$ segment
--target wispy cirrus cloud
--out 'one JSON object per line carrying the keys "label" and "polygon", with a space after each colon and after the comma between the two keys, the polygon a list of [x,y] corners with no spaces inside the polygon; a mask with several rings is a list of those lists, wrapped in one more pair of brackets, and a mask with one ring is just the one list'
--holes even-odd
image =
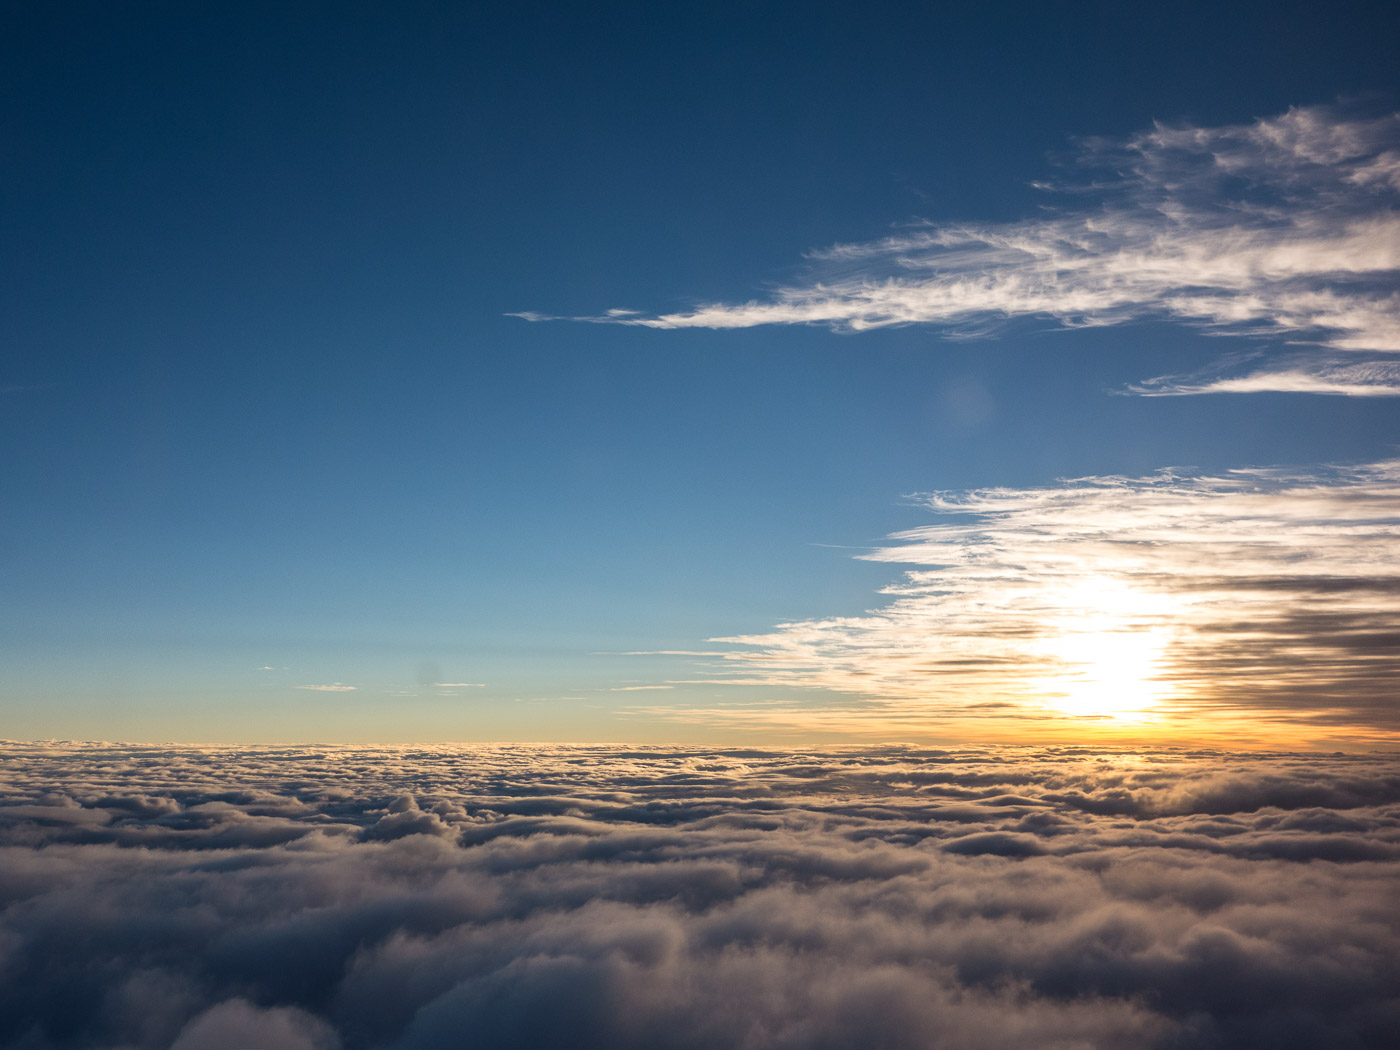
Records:
{"label": "wispy cirrus cloud", "polygon": [[1130,385],[1131,392],[1147,396],[1167,396],[1204,393],[1239,393],[1272,392],[1328,394],[1362,397],[1381,397],[1400,396],[1400,362],[1381,359],[1351,360],[1341,359],[1329,360],[1319,355],[1284,354],[1255,370],[1242,370],[1229,360],[1214,368],[1192,375],[1163,376]]}
{"label": "wispy cirrus cloud", "polygon": [[[808,279],[776,289],[767,299],[706,305],[652,316],[622,309],[574,320],[664,328],[738,328],[770,324],[817,324],[848,332],[915,323],[933,325],[952,338],[982,337],[1013,318],[1043,318],[1070,328],[1169,319],[1225,334],[1270,338],[1290,346],[1280,360],[1255,361],[1242,372],[1219,369],[1206,376],[1160,376],[1133,389],[1156,395],[1265,391],[1376,395],[1400,395],[1400,298],[1400,114],[1358,118],[1334,107],[1307,107],[1248,124],[1215,128],[1157,125],[1122,142],[1095,138],[1081,143],[1080,166],[1102,176],[1085,183],[1043,184],[1043,188],[1072,194],[1070,205],[1026,221],[994,224],[924,224],[874,242],[840,245],[811,253]],[[528,320],[552,319],[537,313],[521,313]]]}
{"label": "wispy cirrus cloud", "polygon": [[357,687],[352,685],[348,685],[338,682],[327,684],[313,684],[299,685],[294,688],[301,690],[315,691],[322,692],[341,692],[356,691]]}
{"label": "wispy cirrus cloud", "polygon": [[[921,497],[941,521],[893,536],[896,542],[860,555],[868,560],[914,566],[886,590],[889,603],[864,615],[793,621],[764,634],[715,639],[736,647],[715,671],[719,681],[742,669],[745,682],[832,690],[864,697],[865,720],[883,729],[974,724],[1034,720],[1046,727],[1150,727],[1207,734],[1229,726],[1272,727],[1283,736],[1305,733],[1394,740],[1400,737],[1395,681],[1400,680],[1400,460],[1362,466],[1303,470],[1251,469],[1211,477],[1167,471],[1152,476],[1084,478],[1041,489],[992,489]],[[792,705],[722,713],[769,722],[861,721],[861,704],[837,713]]]}

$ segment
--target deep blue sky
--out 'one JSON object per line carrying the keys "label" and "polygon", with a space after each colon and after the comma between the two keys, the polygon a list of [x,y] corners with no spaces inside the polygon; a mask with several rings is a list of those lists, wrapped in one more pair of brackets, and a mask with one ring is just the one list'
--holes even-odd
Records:
{"label": "deep blue sky", "polygon": [[[920,326],[851,335],[814,327],[670,331],[520,320],[511,310],[573,315],[626,306],[651,313],[764,296],[816,247],[874,239],[911,220],[1005,222],[1033,215],[1076,135],[1123,137],[1161,120],[1219,127],[1343,98],[1382,112],[1397,105],[1399,17],[1393,4],[1126,5],[542,4],[528,10],[460,4],[10,4],[0,23],[0,399],[2,736],[265,739],[665,738],[681,731],[609,716],[617,704],[685,699],[687,691],[612,693],[618,687],[692,676],[683,661],[594,655],[603,651],[706,648],[705,638],[872,607],[891,572],[841,552],[926,520],[903,496],[932,489],[1045,485],[1062,476],[1377,459],[1400,438],[1395,400],[1269,394],[1142,399],[1112,393],[1142,377],[1196,369],[1221,354],[1223,340],[1177,324],[1066,331],[1031,321],[978,341],[952,342]],[[484,683],[445,697],[432,681]],[[355,692],[295,690],[339,681]]]}

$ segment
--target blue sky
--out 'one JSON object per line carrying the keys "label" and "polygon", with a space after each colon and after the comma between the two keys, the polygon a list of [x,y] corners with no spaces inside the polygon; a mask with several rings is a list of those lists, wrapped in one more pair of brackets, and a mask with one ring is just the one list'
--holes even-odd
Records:
{"label": "blue sky", "polygon": [[[849,722],[802,714],[922,701],[930,688],[853,691],[804,649],[801,675],[724,674],[724,658],[626,653],[750,651],[712,638],[767,638],[776,625],[861,617],[901,583],[885,536],[930,524],[929,491],[1044,490],[1065,478],[1145,478],[1176,466],[1206,500],[1230,470],[1279,466],[1322,502],[1391,500],[1390,474],[1319,475],[1327,464],[1371,464],[1394,456],[1400,409],[1394,397],[1280,392],[1279,375],[1332,378],[1362,360],[1374,394],[1393,373],[1375,333],[1394,320],[1395,265],[1382,260],[1342,280],[1331,262],[1291,269],[1264,287],[1216,278],[1182,307],[1169,281],[1092,319],[990,300],[971,313],[919,313],[913,323],[849,332],[849,322],[751,325],[732,310],[843,281],[880,281],[908,261],[980,280],[1029,272],[989,253],[1012,234],[1041,244],[1112,214],[1100,260],[1128,255],[1162,232],[1135,222],[1170,198],[1187,247],[1244,231],[1258,250],[1317,258],[1385,251],[1397,201],[1383,180],[1395,142],[1397,16],[1389,4],[1276,4],[1138,11],[1128,5],[1014,4],[975,10],[841,5],[545,5],[523,12],[444,5],[10,5],[0,30],[1,342],[3,735],[206,740],[722,739],[877,732],[866,715]],[[1325,293],[1348,304],[1351,328],[1221,321],[1253,295],[1277,318]],[[1360,579],[1390,561],[1388,511],[1324,567],[1329,579]],[[1133,385],[1170,376],[1178,393],[1240,354],[1228,374],[1259,392],[1134,397]],[[686,317],[710,303],[725,308],[731,327],[659,327],[516,317]],[[900,706],[893,736],[951,734],[945,710]],[[1245,157],[1224,181],[1194,184],[1172,164]],[[930,232],[975,231],[957,259],[904,242]],[[1296,694],[1312,713],[1356,687],[1326,680]],[[1289,128],[1297,171],[1256,146],[1265,132]],[[1385,599],[1346,611],[1374,635],[1388,626]],[[1359,152],[1313,157],[1310,142],[1369,135]],[[1374,698],[1346,706],[1352,723],[1390,726]],[[1156,629],[1115,605],[1107,636]],[[1351,515],[1327,508],[1305,525],[1340,535]],[[936,610],[920,622],[931,650],[941,646]]]}

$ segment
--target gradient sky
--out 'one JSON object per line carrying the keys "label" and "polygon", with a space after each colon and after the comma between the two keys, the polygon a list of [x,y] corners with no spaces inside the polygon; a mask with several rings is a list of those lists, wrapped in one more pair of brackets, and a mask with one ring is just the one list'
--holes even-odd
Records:
{"label": "gradient sky", "polygon": [[846,4],[542,5],[523,11],[454,4],[7,4],[0,25],[0,420],[1,736],[156,740],[538,740],[1051,739],[1252,732],[1297,743],[1394,742],[1400,650],[1400,357],[1400,81],[1394,4],[1031,4],[875,9]]}

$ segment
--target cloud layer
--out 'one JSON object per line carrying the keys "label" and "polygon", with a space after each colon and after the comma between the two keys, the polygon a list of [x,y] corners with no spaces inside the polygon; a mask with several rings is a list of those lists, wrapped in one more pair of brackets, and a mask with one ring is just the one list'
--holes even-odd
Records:
{"label": "cloud layer", "polygon": [[[1243,732],[1316,740],[1332,735],[1395,740],[1400,728],[1394,685],[1400,678],[1400,463],[1392,461],[1355,467],[1299,471],[1256,469],[1199,477],[1168,471],[1145,478],[1085,478],[1042,489],[993,489],[922,497],[940,521],[893,537],[898,542],[861,557],[916,566],[889,589],[890,603],[865,615],[789,622],[766,634],[716,639],[739,647],[724,656],[715,679],[761,684],[837,690],[866,698],[866,705],[847,711],[847,725],[872,722],[884,733],[955,723],[1019,720],[1018,739],[1031,728],[1025,722],[1077,723],[1081,739],[1087,722],[1207,735]],[[769,706],[764,716],[774,721],[836,717],[810,708]]]}
{"label": "cloud layer", "polygon": [[41,1050],[76,1047],[332,1050],[447,1046],[665,1048],[976,1048],[1383,1047],[1400,1024],[1400,769],[1393,758],[1054,749],[789,751],[583,748],[217,749],[6,745],[0,799],[0,1045]]}
{"label": "cloud layer", "polygon": [[710,304],[653,317],[622,309],[584,320],[662,328],[733,328],[769,324],[819,324],[848,331],[917,323],[938,326],[950,337],[982,336],[1010,318],[1035,317],[1077,327],[1170,318],[1221,333],[1269,337],[1270,355],[1226,362],[1206,375],[1156,377],[1133,388],[1152,395],[1269,390],[1360,395],[1400,395],[1400,290],[1400,114],[1361,118],[1330,107],[1307,107],[1245,125],[1214,128],[1158,125],[1125,141],[1091,140],[1082,143],[1081,166],[1095,175],[1090,181],[1044,187],[1072,194],[1073,203],[1043,217],[1007,224],[923,225],[872,243],[840,245],[812,254],[809,280],[777,289],[766,300]]}

